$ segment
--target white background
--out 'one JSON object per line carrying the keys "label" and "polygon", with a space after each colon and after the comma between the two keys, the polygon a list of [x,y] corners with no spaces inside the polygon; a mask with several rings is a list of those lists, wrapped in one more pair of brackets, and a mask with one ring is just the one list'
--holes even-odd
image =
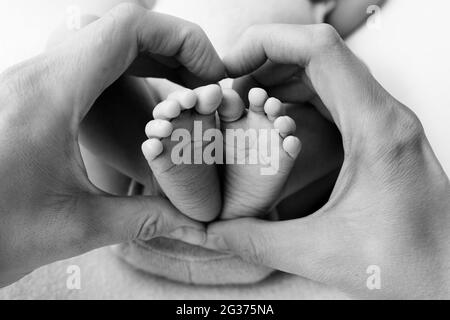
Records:
{"label": "white background", "polygon": [[[416,112],[423,122],[429,138],[446,171],[450,172],[450,21],[450,0],[431,0],[427,1],[411,0],[390,0],[389,4],[382,10],[380,28],[363,28],[348,42],[354,51],[365,61],[382,84],[396,97]],[[10,66],[39,53],[43,50],[47,38],[52,29],[65,18],[67,6],[72,2],[68,0],[0,0],[0,72]],[[106,0],[76,0],[87,2],[100,2]]]}

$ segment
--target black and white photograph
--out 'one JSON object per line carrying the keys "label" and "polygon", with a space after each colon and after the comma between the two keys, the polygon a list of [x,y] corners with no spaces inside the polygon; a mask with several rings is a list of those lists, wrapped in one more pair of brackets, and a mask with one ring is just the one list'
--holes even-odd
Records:
{"label": "black and white photograph", "polygon": [[276,302],[315,300],[450,300],[450,2],[441,0],[0,0],[0,300],[123,300],[170,301],[170,306],[154,305],[162,315],[196,318],[265,316],[280,319],[286,310]]}

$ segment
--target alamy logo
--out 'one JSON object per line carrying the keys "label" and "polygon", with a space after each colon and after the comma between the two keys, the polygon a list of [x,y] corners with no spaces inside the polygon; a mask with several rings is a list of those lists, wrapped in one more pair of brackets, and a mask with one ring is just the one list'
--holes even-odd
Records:
{"label": "alamy logo", "polygon": [[382,10],[379,6],[375,5],[372,5],[367,8],[367,14],[370,15],[367,20],[366,24],[369,29],[379,31],[382,27]]}
{"label": "alamy logo", "polygon": [[76,265],[72,265],[67,268],[66,272],[69,276],[67,278],[66,282],[66,286],[68,290],[81,290],[81,268]]}
{"label": "alamy logo", "polygon": [[366,273],[370,275],[367,279],[366,284],[367,288],[370,290],[381,290],[381,270],[380,266],[372,265],[367,268]]}
{"label": "alamy logo", "polygon": [[192,132],[186,129],[175,129],[171,136],[171,140],[178,143],[172,150],[171,158],[174,165],[188,164],[206,164],[210,165],[215,164],[259,165],[261,175],[274,175],[278,173],[280,160],[280,151],[279,146],[280,140],[279,131],[275,129],[250,129],[246,130],[242,129],[229,129],[225,130],[225,136],[219,129],[209,129],[203,132],[202,121],[195,121],[193,130]]}

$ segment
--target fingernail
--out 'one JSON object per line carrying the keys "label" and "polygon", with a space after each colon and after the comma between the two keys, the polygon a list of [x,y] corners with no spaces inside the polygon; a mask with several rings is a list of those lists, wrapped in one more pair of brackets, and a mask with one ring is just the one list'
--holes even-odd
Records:
{"label": "fingernail", "polygon": [[179,228],[174,231],[170,233],[170,237],[176,240],[179,240],[196,246],[203,245],[206,241],[206,235],[205,231],[187,227],[181,227],[183,228]]}

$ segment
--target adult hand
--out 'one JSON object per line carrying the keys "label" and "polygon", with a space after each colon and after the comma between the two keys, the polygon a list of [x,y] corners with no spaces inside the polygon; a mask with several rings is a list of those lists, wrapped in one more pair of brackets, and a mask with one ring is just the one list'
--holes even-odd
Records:
{"label": "adult hand", "polygon": [[247,31],[224,61],[230,75],[238,77],[256,70],[269,60],[274,63],[299,66],[302,80],[290,88],[292,94],[301,94],[307,91],[316,93],[326,107],[342,134],[345,153],[345,162],[329,202],[319,211],[304,219],[281,222],[270,222],[252,219],[218,222],[208,227],[208,245],[213,248],[235,253],[248,260],[334,286],[359,297],[410,298],[450,297],[450,187],[449,180],[435,156],[418,119],[410,110],[397,101],[380,86],[367,69],[349,50],[333,28],[327,25],[305,26],[282,25],[255,26]]}
{"label": "adult hand", "polygon": [[[82,30],[69,40],[47,53],[6,71],[0,78],[0,286],[10,284],[40,266],[89,251],[96,248],[136,238],[149,239],[158,236],[172,234],[201,241],[204,236],[204,227],[182,215],[167,201],[157,198],[119,198],[103,193],[89,182],[80,153],[77,139],[80,123],[99,95],[133,65],[134,61],[142,62],[142,56],[148,64],[153,55],[172,57],[196,76],[212,81],[218,81],[224,74],[224,67],[204,33],[195,25],[172,17],[156,14],[139,7],[126,4],[118,6],[104,17]],[[148,76],[155,76],[154,67],[161,58],[152,61],[151,67],[147,64]]]}

